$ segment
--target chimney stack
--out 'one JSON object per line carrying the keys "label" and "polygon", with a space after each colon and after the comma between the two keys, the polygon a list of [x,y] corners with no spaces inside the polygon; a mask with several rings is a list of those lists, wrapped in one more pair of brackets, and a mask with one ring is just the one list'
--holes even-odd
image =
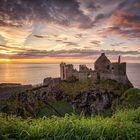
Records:
{"label": "chimney stack", "polygon": [[119,54],[118,63],[121,63],[121,56]]}

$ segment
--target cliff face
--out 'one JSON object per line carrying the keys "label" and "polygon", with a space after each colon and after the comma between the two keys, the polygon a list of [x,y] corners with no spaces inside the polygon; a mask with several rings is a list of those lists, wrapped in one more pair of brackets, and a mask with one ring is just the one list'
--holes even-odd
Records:
{"label": "cliff face", "polygon": [[[61,116],[61,114],[57,109],[57,107],[53,107],[52,104],[57,102],[62,101],[69,103],[75,112],[79,113],[83,113],[85,115],[93,115],[103,113],[107,110],[110,109],[112,105],[114,100],[122,95],[123,92],[130,87],[129,85],[125,87],[118,84],[114,81],[103,81],[99,83],[92,83],[88,81],[87,83],[82,83],[78,82],[70,83],[66,82],[60,85],[52,86],[47,85],[32,89],[28,91],[20,93],[15,95],[11,101],[12,103],[7,104],[8,102],[7,100],[6,107],[11,108],[9,109],[10,111],[12,107],[12,110],[11,112],[16,114],[20,116],[31,116],[35,117],[41,109],[45,107],[55,115]],[[10,105],[13,104],[13,105],[15,109]],[[63,106],[62,109],[63,111]]]}
{"label": "cliff face", "polygon": [[109,91],[101,92],[101,91],[94,88],[90,88],[92,89],[83,90],[79,92],[72,102],[73,107],[76,112],[81,113],[81,112],[85,115],[93,115],[102,113],[106,110],[110,108],[111,108],[112,104],[113,101],[116,97],[113,92],[107,92]]}
{"label": "cliff face", "polygon": [[54,88],[50,90],[47,90],[39,94],[39,92],[37,95],[37,90],[35,93],[34,91],[30,92],[30,94],[23,93],[18,95],[17,102],[17,115],[22,116],[24,116],[28,114],[30,116],[36,116],[41,107],[45,107],[52,111],[56,115],[61,116],[61,113],[55,108],[52,107],[51,104],[59,101],[64,101],[70,103],[75,113],[82,113],[85,115],[91,115],[100,114],[104,112],[108,109],[111,108],[112,104],[113,101],[116,97],[113,92],[109,92],[107,91],[103,92],[94,88],[86,89],[87,90],[82,90],[76,93],[77,94],[76,97],[72,98],[70,96],[66,95],[64,91],[56,88]]}

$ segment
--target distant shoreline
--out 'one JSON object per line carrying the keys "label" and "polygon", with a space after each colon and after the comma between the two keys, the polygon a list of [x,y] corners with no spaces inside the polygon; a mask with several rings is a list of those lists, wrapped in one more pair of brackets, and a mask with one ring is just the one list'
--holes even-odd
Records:
{"label": "distant shoreline", "polygon": [[[7,62],[7,63],[0,62],[0,64],[22,64],[20,65],[25,64],[47,64],[52,65],[50,64],[54,65],[52,64],[58,64],[59,66],[60,62],[56,63],[11,63]],[[67,62],[68,64],[72,64],[70,63],[75,64],[94,64],[94,61],[93,63],[91,62],[87,63],[85,62],[81,63],[83,62],[79,63]],[[127,64],[140,64],[140,63],[134,62],[136,63],[127,62]]]}

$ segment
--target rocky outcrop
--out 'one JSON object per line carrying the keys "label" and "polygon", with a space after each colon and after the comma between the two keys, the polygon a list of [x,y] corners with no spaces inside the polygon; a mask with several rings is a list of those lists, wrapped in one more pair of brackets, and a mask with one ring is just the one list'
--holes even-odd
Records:
{"label": "rocky outcrop", "polygon": [[70,102],[70,100],[69,96],[65,95],[64,91],[59,89],[55,87],[51,88],[46,86],[47,87],[43,86],[42,87],[33,89],[27,92],[25,92],[18,94],[17,99],[17,107],[16,114],[23,117],[27,115],[28,116],[32,116],[32,117],[36,116],[36,115],[42,107],[47,107],[50,111],[54,112],[57,116],[61,116],[61,115],[51,104],[51,103],[63,100],[67,102]]}
{"label": "rocky outcrop", "polygon": [[113,92],[107,92],[109,91],[102,92],[94,88],[90,88],[92,89],[88,89],[80,91],[77,95],[72,102],[73,107],[75,111],[79,113],[83,113],[85,115],[90,115],[99,114],[110,108],[111,108],[112,103],[115,98],[115,94],[114,96]]}
{"label": "rocky outcrop", "polygon": [[75,93],[72,94],[75,96],[70,96],[73,95],[69,93],[64,89],[62,87],[56,86],[51,87],[47,85],[39,86],[41,87],[32,88],[32,89],[22,93],[16,94],[16,102],[15,100],[16,106],[16,114],[20,116],[30,116],[34,117],[40,110],[42,108],[46,107],[53,112],[55,112],[56,115],[61,116],[61,115],[57,109],[50,105],[53,103],[55,103],[58,101],[64,101],[69,103],[73,107],[74,111],[78,113],[82,113],[85,115],[93,115],[102,113],[109,109],[111,109],[113,101],[118,97],[116,96],[120,96],[115,90],[119,89],[118,85],[112,83],[112,81],[107,84],[111,85],[111,82],[114,88],[108,88],[111,90],[99,88],[99,87],[103,86],[102,84],[98,86],[96,84],[96,88],[85,86],[83,87],[87,89],[78,89],[79,88],[79,84],[77,88],[78,90],[75,90]]}

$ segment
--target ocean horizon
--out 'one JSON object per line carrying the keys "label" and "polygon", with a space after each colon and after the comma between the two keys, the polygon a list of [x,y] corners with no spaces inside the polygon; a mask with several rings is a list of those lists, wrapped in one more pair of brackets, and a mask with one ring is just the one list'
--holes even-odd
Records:
{"label": "ocean horizon", "polygon": [[[44,78],[49,77],[60,77],[60,68],[58,63],[47,64],[43,63],[25,64],[14,64],[8,63],[6,64],[0,64],[0,83],[17,83],[26,84],[30,84],[34,85],[42,83]],[[127,74],[130,81],[134,86],[136,88],[140,88],[140,72],[139,74],[140,68],[140,63],[127,63]],[[85,64],[90,68],[94,69],[94,64],[88,63]],[[79,65],[80,63],[75,63],[74,66],[77,70]]]}

